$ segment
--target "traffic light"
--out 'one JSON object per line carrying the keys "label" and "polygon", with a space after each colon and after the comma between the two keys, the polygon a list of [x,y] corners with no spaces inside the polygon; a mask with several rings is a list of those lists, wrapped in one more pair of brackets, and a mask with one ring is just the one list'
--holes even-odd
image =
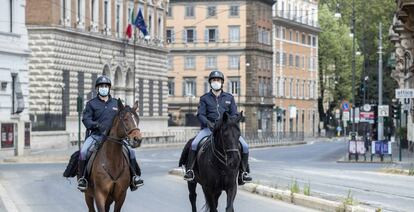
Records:
{"label": "traffic light", "polygon": [[392,106],[392,108],[393,118],[399,120],[401,115],[401,104],[398,102],[394,102]]}

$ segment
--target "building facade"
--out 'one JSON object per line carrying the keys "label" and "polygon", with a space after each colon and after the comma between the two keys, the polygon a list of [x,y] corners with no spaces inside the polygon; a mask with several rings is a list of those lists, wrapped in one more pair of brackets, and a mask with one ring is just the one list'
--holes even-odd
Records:
{"label": "building facade", "polygon": [[280,0],[273,7],[273,22],[274,26],[273,39],[273,50],[274,54],[273,63],[273,91],[275,98],[274,102],[276,109],[274,114],[276,122],[275,127],[276,132],[291,133],[304,133],[304,136],[316,136],[318,131],[319,118],[317,109],[318,89],[318,34],[321,30],[318,26],[318,1],[314,0]]}
{"label": "building facade", "polygon": [[[77,112],[77,98],[81,97],[85,102],[95,96],[94,82],[98,76],[104,74],[110,76],[113,85],[111,91],[113,97],[120,98],[127,104],[132,105],[135,100],[139,102],[140,127],[143,132],[162,131],[167,129],[167,63],[167,51],[164,40],[166,9],[168,5],[168,0],[59,0],[55,1],[45,0],[27,0],[26,14],[30,48],[32,52],[29,59],[30,93],[30,118],[36,130],[64,130],[76,136],[78,123]],[[125,32],[133,10],[135,18],[138,10],[142,11],[151,38],[145,40],[143,34],[139,32],[130,39],[126,38]]]}
{"label": "building facade", "polygon": [[245,122],[241,124],[243,133],[269,132],[272,130],[273,122],[272,112],[274,104],[272,95],[272,42],[271,38],[272,26],[272,7],[273,1],[269,0],[212,1],[200,0],[171,0],[167,19],[166,38],[169,44],[170,54],[168,60],[168,110],[171,125],[198,125],[196,118],[197,108],[199,97],[210,91],[208,76],[212,70],[221,70],[225,76],[224,91],[233,94],[239,111],[243,110],[246,117]]}
{"label": "building facade", "polygon": [[[389,38],[396,48],[395,55],[395,68],[392,72],[391,76],[397,81],[400,89],[414,89],[414,51],[414,0],[396,0],[397,10],[394,16],[393,23],[389,30]],[[400,99],[401,103],[409,103],[410,107],[404,109],[408,109],[406,118],[403,114],[402,117],[401,125],[407,127],[407,139],[412,142],[414,139],[414,108],[413,99]]]}
{"label": "building facade", "polygon": [[1,142],[0,149],[3,153],[3,150],[13,152],[16,148],[18,153],[22,153],[24,147],[30,146],[30,128],[28,96],[29,91],[28,86],[28,62],[29,52],[27,30],[25,24],[25,0],[9,0],[3,1],[0,10],[0,98],[0,128]]}

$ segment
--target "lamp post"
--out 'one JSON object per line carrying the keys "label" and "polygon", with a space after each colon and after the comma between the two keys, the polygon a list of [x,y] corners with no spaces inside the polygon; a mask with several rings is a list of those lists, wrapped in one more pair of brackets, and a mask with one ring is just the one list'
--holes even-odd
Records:
{"label": "lamp post", "polygon": [[355,134],[356,136],[355,129],[355,53],[356,55],[355,46],[355,30],[355,0],[353,0],[352,3],[352,31],[353,35],[352,46],[352,129],[351,140],[356,140]]}

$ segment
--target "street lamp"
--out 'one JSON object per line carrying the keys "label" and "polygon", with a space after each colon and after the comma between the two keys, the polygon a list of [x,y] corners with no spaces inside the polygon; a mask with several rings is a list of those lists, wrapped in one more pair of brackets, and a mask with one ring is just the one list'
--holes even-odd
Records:
{"label": "street lamp", "polygon": [[353,33],[352,42],[352,129],[351,140],[356,140],[355,125],[355,57],[356,53],[355,48],[355,31],[356,33],[355,26],[355,0],[353,0],[352,3],[352,35]]}

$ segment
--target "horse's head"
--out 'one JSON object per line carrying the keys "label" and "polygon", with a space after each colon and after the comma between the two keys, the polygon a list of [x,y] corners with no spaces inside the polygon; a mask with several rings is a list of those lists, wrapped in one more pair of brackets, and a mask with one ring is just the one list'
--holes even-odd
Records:
{"label": "horse's head", "polygon": [[138,102],[137,100],[132,108],[126,104],[125,107],[120,99],[118,99],[118,112],[119,124],[117,132],[118,136],[122,138],[127,138],[129,145],[134,148],[140,146],[142,140],[142,136],[139,128],[138,127],[139,121],[139,117],[136,112],[138,109]]}
{"label": "horse's head", "polygon": [[238,164],[240,159],[239,138],[241,134],[239,126],[239,123],[242,117],[242,111],[238,116],[234,117],[230,116],[226,111],[223,116],[218,122],[215,126],[213,133],[214,138],[218,141],[220,141],[215,144],[222,145],[215,148],[222,148],[223,152],[226,156],[227,160],[226,164],[233,168],[238,168]]}

